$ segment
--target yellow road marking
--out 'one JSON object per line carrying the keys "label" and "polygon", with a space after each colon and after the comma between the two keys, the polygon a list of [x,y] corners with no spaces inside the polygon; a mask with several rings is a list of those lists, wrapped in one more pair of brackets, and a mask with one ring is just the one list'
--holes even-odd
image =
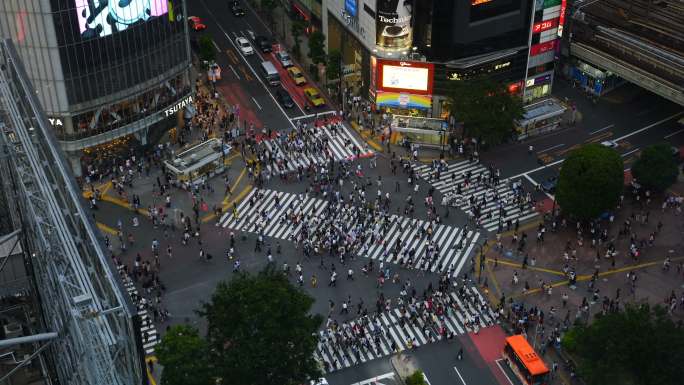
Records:
{"label": "yellow road marking", "polygon": [[[620,268],[606,271],[598,274],[599,277],[603,277],[620,273],[628,271],[636,270],[661,264],[666,260],[660,260],[634,265],[627,266]],[[536,288],[528,291],[525,293],[513,297],[515,298],[540,292],[542,288]],[[579,275],[575,278],[577,282],[586,281],[590,280],[592,275]],[[557,287],[567,285],[569,282],[569,280],[564,280],[549,285],[552,287]],[[684,257],[678,257],[674,258],[670,258],[672,262],[684,259]]]}
{"label": "yellow road marking", "polygon": [[240,70],[243,74],[246,80],[249,81],[253,80],[253,77],[247,73],[247,72],[244,66],[240,65],[239,68]]}
{"label": "yellow road marking", "polygon": [[355,122],[351,122],[351,126],[356,130],[367,143],[377,151],[383,151],[384,148],[374,140],[370,137],[370,135],[362,131],[361,127],[356,123]]}
{"label": "yellow road marking", "polygon": [[576,144],[568,148],[560,150],[555,153],[559,156],[561,156],[562,155],[578,148],[582,145],[579,144]]}
{"label": "yellow road marking", "polygon": [[115,229],[107,225],[100,222],[96,222],[96,226],[102,231],[112,235],[117,235],[118,233],[119,232]]}
{"label": "yellow road marking", "polygon": [[[127,209],[133,211],[134,211],[133,207],[126,201],[122,199],[110,196],[111,195],[102,195],[101,197],[101,201],[109,202]],[[141,214],[147,216],[149,215],[149,211],[147,209],[141,208],[137,210]]]}
{"label": "yellow road marking", "polygon": [[237,56],[236,55],[231,49],[227,49],[226,52],[227,55],[233,64],[237,64],[238,62]]}
{"label": "yellow road marking", "polygon": [[[239,184],[239,183],[246,173],[247,169],[248,168],[243,168],[242,172],[240,174],[236,180],[231,187],[231,192],[235,190],[235,189]],[[231,195],[227,195],[222,202],[223,205],[226,205]]]}
{"label": "yellow road marking", "polygon": [[[157,385],[156,381],[154,378],[153,374],[150,372],[149,367],[150,366],[146,365],[146,370],[148,379],[151,385]],[[151,356],[146,359],[146,363],[150,361],[151,361],[155,363],[158,361],[156,357],[157,356]]]}
{"label": "yellow road marking", "polygon": [[[223,209],[224,213],[226,209],[227,208],[236,203],[246,196],[248,192],[252,190],[253,186],[251,184],[247,186],[232,200],[224,205],[223,204]],[[202,218],[202,222],[205,223],[215,218],[215,214],[212,213]]]}
{"label": "yellow road marking", "polygon": [[612,131],[606,131],[594,137],[587,139],[586,143],[593,143],[604,140],[613,135]]}
{"label": "yellow road marking", "polygon": [[[529,270],[538,271],[548,273],[565,277],[567,275],[561,271],[550,269],[539,267],[531,266],[528,264],[525,269]],[[505,259],[497,259],[497,264],[513,267],[517,268],[522,269],[522,263],[513,262]],[[485,262],[494,263],[494,259],[487,258]]]}

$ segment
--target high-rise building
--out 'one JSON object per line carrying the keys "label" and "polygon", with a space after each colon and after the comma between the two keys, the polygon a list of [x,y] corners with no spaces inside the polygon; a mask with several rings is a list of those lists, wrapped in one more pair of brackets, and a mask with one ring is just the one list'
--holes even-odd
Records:
{"label": "high-rise building", "polygon": [[59,142],[68,157],[75,174],[81,176],[83,160],[88,160],[132,146],[134,142],[144,145],[151,139],[155,139],[177,123],[177,106],[183,105],[192,98],[193,86],[190,77],[191,60],[185,11],[185,0],[136,0],[116,1],[94,0],[2,0],[0,4],[0,37],[12,39],[15,44]]}
{"label": "high-rise building", "polygon": [[506,84],[510,92],[522,94],[528,74],[530,44],[539,39],[531,32],[538,17],[533,9],[536,4],[533,0],[332,0],[323,2],[323,30],[327,37],[327,50],[341,50],[345,86],[352,87],[380,107],[386,107],[399,114],[438,118],[447,116],[446,97],[449,83],[484,75]]}

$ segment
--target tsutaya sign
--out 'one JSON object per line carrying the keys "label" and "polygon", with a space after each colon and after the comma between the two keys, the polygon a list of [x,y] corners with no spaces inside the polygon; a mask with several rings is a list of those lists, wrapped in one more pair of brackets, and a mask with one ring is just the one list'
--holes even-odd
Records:
{"label": "tsutaya sign", "polygon": [[49,123],[53,126],[56,127],[63,126],[63,122],[61,118],[48,118]]}
{"label": "tsutaya sign", "polygon": [[183,108],[189,105],[193,100],[192,95],[190,95],[177,102],[174,106],[167,108],[164,112],[166,117],[172,116]]}

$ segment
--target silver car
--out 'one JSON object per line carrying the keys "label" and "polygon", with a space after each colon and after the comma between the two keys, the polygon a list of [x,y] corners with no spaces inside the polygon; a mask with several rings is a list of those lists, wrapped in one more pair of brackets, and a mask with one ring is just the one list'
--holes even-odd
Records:
{"label": "silver car", "polygon": [[278,59],[284,68],[292,67],[293,63],[289,55],[286,51],[280,51],[276,53],[277,60]]}

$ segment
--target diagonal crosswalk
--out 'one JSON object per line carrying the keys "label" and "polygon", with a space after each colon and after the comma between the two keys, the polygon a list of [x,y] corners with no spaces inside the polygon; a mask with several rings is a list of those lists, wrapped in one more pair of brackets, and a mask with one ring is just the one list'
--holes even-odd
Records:
{"label": "diagonal crosswalk", "polygon": [[531,195],[523,190],[521,182],[495,178],[491,170],[478,162],[471,162],[467,160],[450,164],[445,169],[439,173],[439,178],[435,178],[435,169],[430,165],[413,163],[412,166],[418,177],[424,179],[444,195],[454,196],[450,204],[463,210],[472,218],[478,215],[481,220],[480,225],[488,231],[498,231],[505,226],[508,221],[513,222],[517,221],[522,222],[533,218],[538,215],[531,203]]}
{"label": "diagonal crosswalk", "polygon": [[339,325],[331,326],[319,331],[319,342],[314,355],[317,360],[322,363],[327,373],[365,363],[369,361],[387,356],[397,351],[415,348],[444,340],[448,332],[454,336],[477,331],[481,328],[491,326],[498,322],[497,316],[476,288],[472,285],[460,292],[446,293],[439,297],[433,297],[430,303],[423,301],[413,306],[394,308],[388,311],[358,318]]}
{"label": "diagonal crosswalk", "polygon": [[123,268],[123,265],[119,265],[118,269],[122,282],[132,301],[136,307],[140,320],[140,333],[142,340],[143,348],[145,351],[146,355],[153,355],[155,351],[155,347],[161,340],[161,338],[150,315],[150,310],[145,299],[139,295],[136,287],[133,281]]}
{"label": "diagonal crosswalk", "polygon": [[[355,234],[354,238],[359,239],[354,251],[356,255],[379,261],[397,263],[403,259],[404,263],[411,267],[433,272],[446,272],[456,276],[461,272],[469,256],[479,240],[481,233],[463,228],[395,215],[392,215],[367,227],[363,231],[367,236],[361,241],[362,234]],[[361,221],[353,210],[333,210],[333,218],[323,214],[330,205],[329,201],[301,194],[282,192],[271,190],[252,190],[243,200],[237,208],[239,215],[236,219],[231,213],[227,213],[220,219],[221,226],[235,230],[255,233],[274,238],[292,241],[296,241],[304,226],[308,226],[308,234],[313,234],[318,226],[325,220],[347,224],[347,228],[352,228]]]}
{"label": "diagonal crosswalk", "polygon": [[311,127],[303,130],[301,136],[289,138],[286,134],[274,139],[262,140],[259,144],[260,148],[265,151],[263,159],[267,170],[272,173],[289,172],[296,172],[300,166],[305,169],[312,165],[323,165],[332,159],[336,161],[353,159],[370,155],[372,152],[353,135],[346,126],[341,123],[332,123],[318,127]]}

